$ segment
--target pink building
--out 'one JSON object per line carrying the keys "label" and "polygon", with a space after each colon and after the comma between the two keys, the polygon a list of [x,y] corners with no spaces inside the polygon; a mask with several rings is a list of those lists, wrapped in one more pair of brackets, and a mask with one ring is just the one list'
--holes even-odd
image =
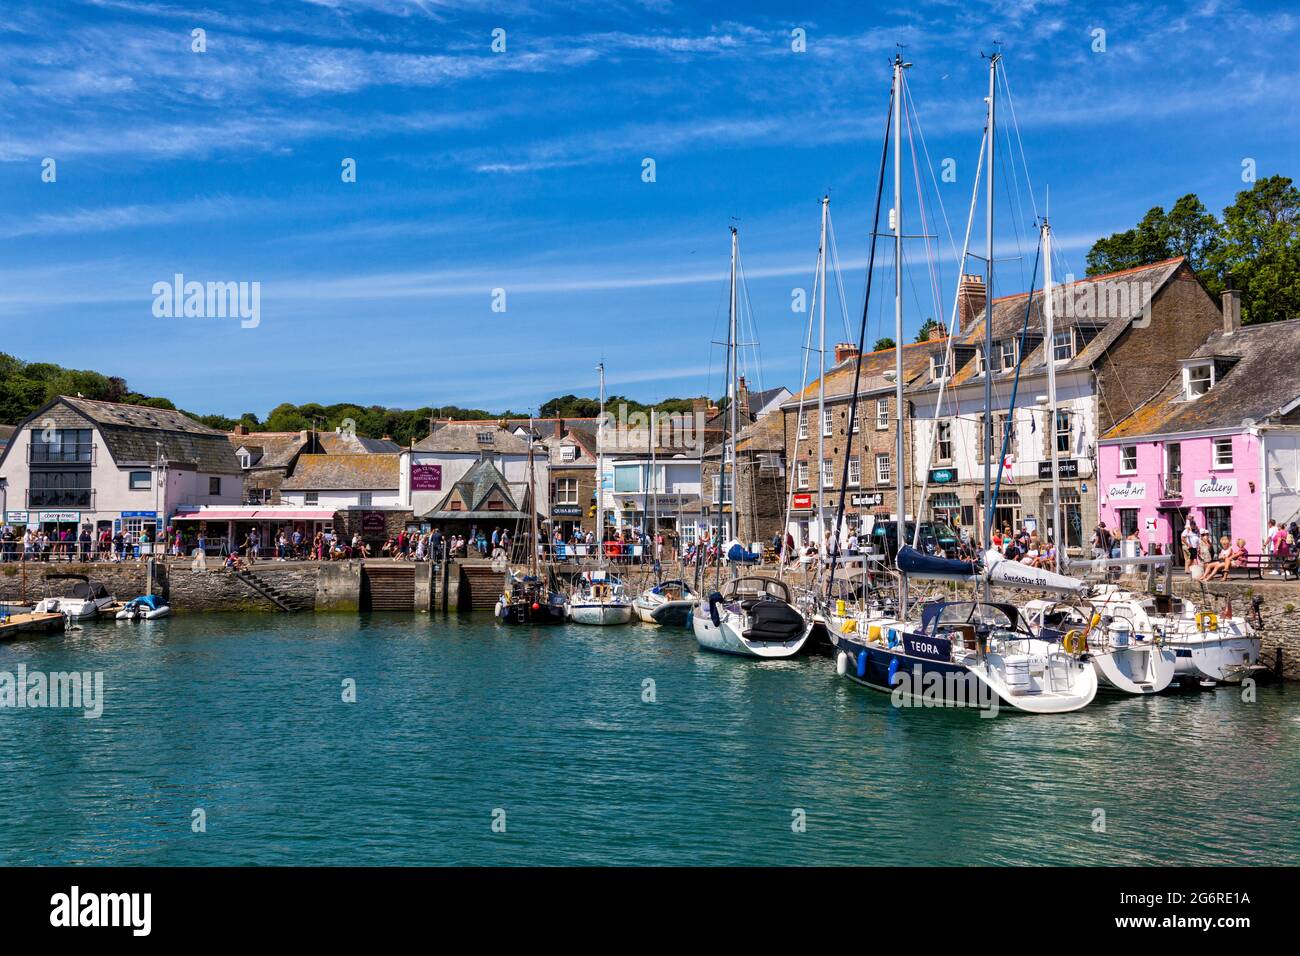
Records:
{"label": "pink building", "polygon": [[1140,535],[1145,551],[1156,545],[1182,563],[1181,549],[1177,545],[1187,522],[1211,533],[1216,546],[1221,536],[1244,540],[1250,554],[1260,554],[1269,518],[1284,524],[1300,519],[1300,358],[1300,319],[1257,326],[1240,326],[1239,298],[1232,292],[1225,294],[1224,327],[1181,364],[1181,369],[1164,388],[1104,435],[1098,445],[1098,517],[1112,530]]}

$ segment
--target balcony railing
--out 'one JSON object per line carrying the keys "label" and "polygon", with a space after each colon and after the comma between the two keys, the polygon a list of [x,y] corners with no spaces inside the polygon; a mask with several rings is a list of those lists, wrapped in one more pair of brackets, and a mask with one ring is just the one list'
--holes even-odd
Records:
{"label": "balcony railing", "polygon": [[1182,489],[1181,474],[1167,474],[1163,480],[1162,499],[1177,499],[1182,497]]}
{"label": "balcony railing", "polygon": [[45,442],[35,438],[28,446],[28,464],[63,463],[95,464],[95,447],[93,443]]}
{"label": "balcony railing", "polygon": [[94,510],[95,493],[94,489],[27,489],[27,509],[62,509],[75,508],[83,510]]}

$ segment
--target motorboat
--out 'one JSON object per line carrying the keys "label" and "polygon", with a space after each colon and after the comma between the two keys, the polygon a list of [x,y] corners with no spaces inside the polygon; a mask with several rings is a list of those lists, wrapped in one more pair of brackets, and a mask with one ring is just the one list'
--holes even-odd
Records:
{"label": "motorboat", "polygon": [[1174,650],[1163,643],[1144,613],[1127,602],[1095,602],[1079,606],[1047,600],[1032,600],[1023,605],[1022,612],[1031,630],[1044,640],[1061,642],[1067,651],[1076,649],[1087,654],[1104,688],[1135,695],[1148,695],[1164,691],[1174,679],[1176,658]]}
{"label": "motorboat", "polygon": [[692,613],[692,629],[699,645],[708,650],[767,659],[793,657],[804,649],[812,629],[812,622],[794,606],[789,586],[779,579],[757,575],[736,577],[697,604]]}
{"label": "motorboat", "polygon": [[699,603],[699,597],[684,580],[674,579],[661,582],[643,591],[633,602],[633,612],[641,622],[678,627],[689,626],[692,610]]}
{"label": "motorboat", "polygon": [[170,606],[163,602],[155,595],[143,595],[129,601],[115,614],[116,620],[151,620],[169,616],[171,612]]}
{"label": "motorboat", "polygon": [[113,603],[114,599],[103,584],[80,574],[65,573],[49,575],[46,580],[47,586],[52,582],[60,580],[65,581],[62,594],[55,596],[46,596],[34,606],[34,613],[60,612],[70,619],[79,620],[97,617],[100,608]]}
{"label": "motorboat", "polygon": [[581,575],[567,603],[567,611],[570,622],[588,625],[615,625],[629,623],[632,617],[632,605],[625,595],[624,586],[620,579],[606,570],[594,569]]}

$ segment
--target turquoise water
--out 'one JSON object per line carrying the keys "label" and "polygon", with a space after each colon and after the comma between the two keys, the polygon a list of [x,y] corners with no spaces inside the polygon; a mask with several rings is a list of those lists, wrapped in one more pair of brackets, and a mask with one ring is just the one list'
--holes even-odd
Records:
{"label": "turquoise water", "polygon": [[[980,717],[972,711],[895,710],[885,697],[836,678],[829,658],[762,664],[700,652],[689,634],[650,627],[506,629],[482,617],[188,616],[139,624],[96,623],[64,636],[0,645],[0,671],[103,670],[105,714],[95,721],[68,710],[0,710],[0,864],[1009,864],[1300,863],[1300,688],[1261,688],[1254,704],[1229,689],[1149,699],[1107,699],[1066,718]],[[356,703],[342,702],[342,681],[356,680]],[[1106,811],[1106,833],[1093,832],[1094,807]],[[194,809],[206,812],[206,833],[190,829]],[[492,832],[494,810],[505,810],[505,833]],[[791,829],[796,808],[807,816],[804,833]],[[642,702],[645,679],[653,679],[655,703]]]}

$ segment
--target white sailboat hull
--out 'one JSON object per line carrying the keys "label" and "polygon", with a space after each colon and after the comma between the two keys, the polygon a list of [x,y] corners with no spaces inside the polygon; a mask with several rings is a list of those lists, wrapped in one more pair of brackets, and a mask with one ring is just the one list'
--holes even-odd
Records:
{"label": "white sailboat hull", "polygon": [[573,623],[598,626],[617,625],[629,623],[632,618],[632,605],[620,602],[597,603],[593,602],[569,603],[568,610],[569,618]]}
{"label": "white sailboat hull", "polygon": [[1129,694],[1144,695],[1159,693],[1167,688],[1175,677],[1176,659],[1174,651],[1166,647],[1149,643],[1139,645],[1108,649],[1094,649],[1091,658],[1092,666],[1104,687]]}
{"label": "white sailboat hull", "polygon": [[62,613],[69,619],[82,620],[97,617],[100,608],[113,603],[111,598],[89,600],[74,598],[63,598],[47,598],[37,603],[34,609],[35,613],[57,612]]}
{"label": "white sailboat hull", "polygon": [[1258,664],[1261,651],[1261,639],[1247,634],[1233,634],[1222,632],[1211,632],[1202,635],[1170,637],[1166,642],[1176,655],[1175,675],[1238,684]]}
{"label": "white sailboat hull", "polygon": [[807,623],[800,634],[793,639],[785,642],[757,642],[748,640],[743,636],[747,625],[743,615],[727,612],[721,613],[719,622],[716,626],[706,610],[697,608],[692,617],[692,629],[700,647],[712,651],[762,659],[777,659],[793,657],[801,652],[809,637],[812,626],[811,622]]}

